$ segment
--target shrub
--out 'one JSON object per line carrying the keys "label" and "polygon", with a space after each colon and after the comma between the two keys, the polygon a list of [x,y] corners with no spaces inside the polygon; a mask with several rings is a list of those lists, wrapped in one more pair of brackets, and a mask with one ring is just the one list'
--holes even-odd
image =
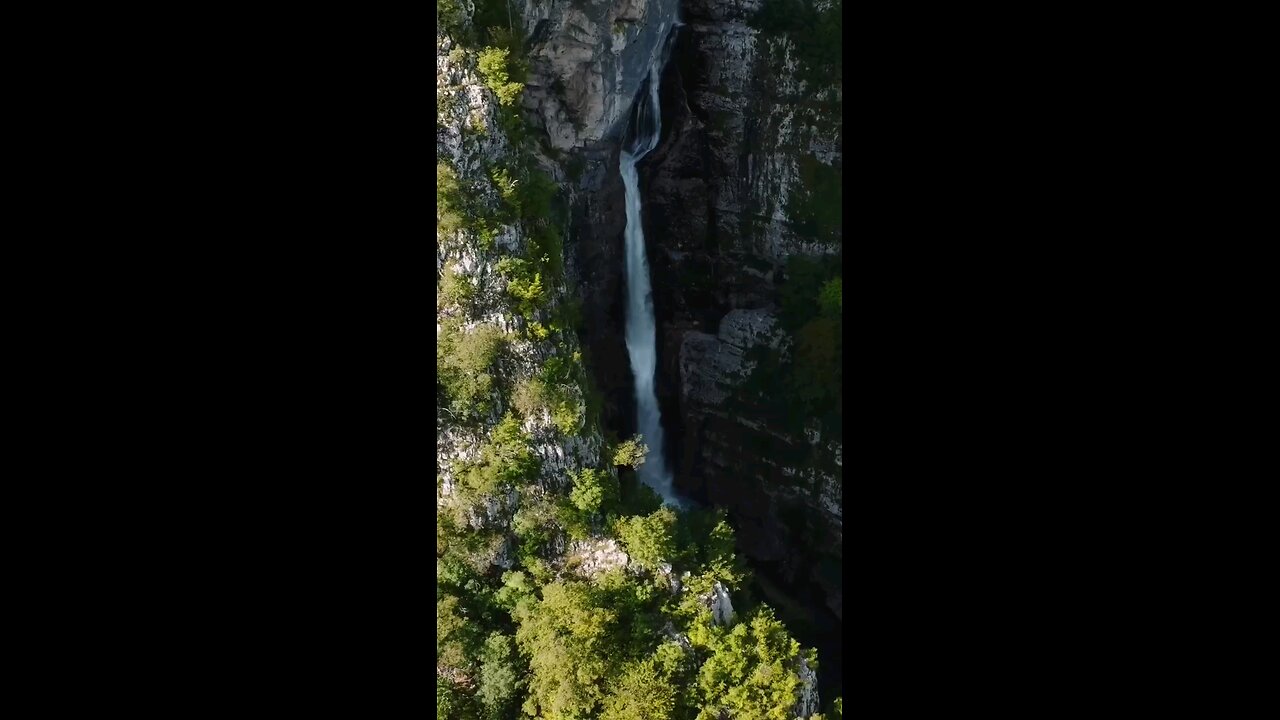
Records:
{"label": "shrub", "polygon": [[618,622],[618,614],[614,608],[602,606],[589,586],[583,583],[554,582],[543,587],[542,600],[517,613],[516,640],[524,654],[530,658],[529,696],[524,705],[524,713],[533,716],[567,718],[592,716],[603,695],[605,680],[611,669],[611,659],[608,652],[610,638]]}
{"label": "shrub", "polygon": [[510,51],[505,48],[486,47],[480,54],[478,61],[478,69],[486,85],[498,96],[499,104],[505,107],[514,105],[524,87],[522,83],[511,81],[510,60]]}
{"label": "shrub", "polygon": [[457,597],[447,594],[437,602],[437,663],[460,670],[468,670],[471,666],[470,658],[478,642],[476,626],[467,620]]}
{"label": "shrub", "polygon": [[566,435],[574,435],[580,430],[583,418],[577,398],[567,391],[561,390],[552,411],[552,420],[559,431]]}
{"label": "shrub", "polygon": [[758,718],[762,720],[790,720],[801,682],[794,668],[801,649],[767,608],[762,608],[750,620],[740,623],[725,635],[713,641],[712,654],[700,668],[698,681],[702,711],[698,720],[715,720],[721,716]]}
{"label": "shrub", "polygon": [[644,463],[648,450],[647,446],[642,441],[642,436],[638,434],[632,438],[619,444],[615,450],[613,457],[613,465],[637,468]]}
{"label": "shrub", "polygon": [[521,185],[516,179],[512,178],[508,170],[504,168],[491,171],[491,177],[504,202],[510,210],[507,217],[514,218],[520,216],[521,199],[518,189]]}
{"label": "shrub", "polygon": [[486,494],[500,485],[515,485],[535,478],[539,468],[539,460],[533,452],[528,437],[521,428],[519,423],[510,412],[493,429],[489,441],[481,450],[481,467],[487,469],[485,476],[491,478]]}
{"label": "shrub", "polygon": [[512,257],[502,257],[497,264],[497,270],[507,281],[507,293],[516,300],[517,309],[526,320],[532,320],[535,314],[545,301],[545,290],[543,286],[541,273],[536,272],[528,261]]}
{"label": "shrub", "polygon": [[783,327],[793,332],[810,320],[820,314],[818,299],[819,290],[830,280],[840,275],[840,255],[811,257],[802,255],[793,255],[787,258],[784,275],[784,280],[779,289],[779,296],[781,308],[780,314]]}
{"label": "shrub", "polygon": [[437,161],[437,213],[450,209],[456,208],[459,204],[461,190],[456,174],[450,166],[443,161]]}
{"label": "shrub", "polygon": [[440,383],[444,388],[449,399],[449,410],[458,419],[486,415],[491,407],[490,396],[495,383],[489,371],[500,353],[505,339],[501,330],[495,326],[486,324],[478,327],[469,332],[460,332],[455,323],[445,323],[442,329],[437,346],[437,370]]}
{"label": "shrub", "polygon": [[570,495],[570,503],[579,510],[590,515],[609,510],[618,500],[618,484],[616,478],[604,470],[586,468],[572,476],[573,486]]}
{"label": "shrub", "polygon": [[486,640],[480,652],[481,671],[478,697],[493,718],[505,718],[515,715],[508,708],[514,698],[521,684],[520,669],[515,660],[510,636],[499,633],[492,633]]}
{"label": "shrub", "polygon": [[670,677],[671,673],[660,665],[657,658],[647,658],[642,661],[628,665],[623,671],[611,694],[603,700],[604,709],[599,720],[668,720],[674,716],[676,701],[676,688]]}
{"label": "shrub", "polygon": [[628,553],[637,564],[646,569],[653,570],[661,563],[674,555],[676,549],[674,540],[676,517],[674,511],[667,507],[663,507],[646,516],[629,518],[619,521],[618,528],[619,538],[625,546]]}
{"label": "shrub", "polygon": [[437,309],[453,306],[458,306],[465,310],[469,310],[471,302],[475,294],[475,287],[466,276],[456,272],[452,265],[446,265],[441,277],[437,293]]}
{"label": "shrub", "polygon": [[829,316],[838,316],[842,314],[842,279],[837,276],[823,285],[819,293],[818,302],[822,314]]}
{"label": "shrub", "polygon": [[799,76],[811,84],[826,84],[841,81],[842,67],[842,1],[836,0],[827,10],[819,11],[813,0],[765,0],[759,10],[747,20],[750,26],[766,34],[787,36],[794,42],[800,65]]}
{"label": "shrub", "polygon": [[467,18],[464,6],[460,0],[437,0],[436,9],[436,16],[438,26],[456,39],[461,33]]}
{"label": "shrub", "polygon": [[547,388],[541,379],[535,377],[519,381],[512,396],[512,403],[523,418],[535,418],[547,405]]}

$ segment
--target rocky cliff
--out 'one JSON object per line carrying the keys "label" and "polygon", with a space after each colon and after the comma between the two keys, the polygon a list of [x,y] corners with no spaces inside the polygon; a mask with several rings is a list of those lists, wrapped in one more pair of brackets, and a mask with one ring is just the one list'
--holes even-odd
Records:
{"label": "rocky cliff", "polygon": [[[784,361],[793,339],[779,320],[779,296],[790,257],[838,256],[842,240],[840,182],[842,151],[839,3],[817,0],[683,0],[678,10],[682,19],[662,82],[663,142],[640,166],[661,350],[659,390],[680,482],[688,492],[729,509],[740,524],[739,542],[754,560],[765,563],[789,584],[817,584],[820,601],[840,618],[842,445],[839,430],[814,420],[801,427],[785,427],[772,411],[785,387],[750,381],[765,348]],[[546,131],[545,153],[563,168],[558,178],[572,195],[568,253],[583,305],[584,351],[593,380],[604,398],[603,424],[621,436],[634,431],[629,364],[623,343],[622,266],[623,193],[617,169],[617,141],[650,61],[663,51],[677,0],[525,3],[522,18],[532,64],[523,106]]]}
{"label": "rocky cliff", "polygon": [[841,244],[842,94],[839,61],[839,3],[773,0],[685,0],[685,23],[663,82],[665,138],[645,165],[646,235],[656,240],[650,251],[656,307],[662,332],[664,417],[678,428],[678,480],[688,491],[731,510],[744,551],[792,588],[816,585],[815,593],[837,618],[842,617],[842,440],[838,426],[810,417],[801,422],[784,422],[778,411],[791,389],[775,374],[794,348],[796,329],[783,327],[782,296],[794,258],[825,261],[837,274]]}
{"label": "rocky cliff", "polygon": [[[476,47],[461,48],[448,33],[437,36],[437,183],[437,315],[438,365],[437,410],[438,515],[458,530],[453,540],[436,543],[467,544],[463,556],[479,573],[531,564],[548,577],[595,577],[635,565],[598,524],[576,544],[558,527],[538,559],[521,555],[512,540],[557,525],[552,506],[563,503],[581,472],[604,467],[611,476],[602,425],[621,437],[632,431],[631,380],[622,334],[622,193],[616,154],[626,115],[654,58],[671,51],[677,0],[553,1],[506,4],[528,72],[513,110],[504,107],[505,81],[485,72]],[[705,488],[722,487],[709,497],[748,522],[737,536],[748,553],[762,558],[789,553],[786,543],[797,540],[789,525],[754,521],[716,474],[738,471],[717,462],[738,443],[749,443],[750,416],[735,419],[727,410],[753,375],[749,349],[758,345],[785,353],[790,340],[773,326],[767,296],[736,280],[718,288],[692,282],[687,297],[665,271],[689,272],[680,260],[709,261],[679,248],[718,222],[704,213],[690,217],[697,224],[651,251],[667,259],[654,272],[655,293],[674,311],[667,320],[693,345],[675,365],[688,368],[688,418],[725,416],[722,438],[709,428],[688,439],[709,444],[700,461]],[[808,498],[798,481],[791,490],[766,487],[773,472],[817,478],[819,463],[798,458],[750,468],[750,475],[777,498]],[[797,717],[806,717],[817,709],[816,675],[804,660],[799,660]],[[734,614],[727,590],[718,580],[702,600],[717,623],[731,623]],[[697,120],[685,104],[679,134],[672,133],[664,145],[675,169]],[[775,261],[804,243],[790,235],[785,211],[773,225]],[[689,317],[739,310],[714,336]],[[544,176],[561,200],[530,214]],[[701,304],[724,293],[750,298],[736,305]],[[665,160],[646,163],[655,183],[663,183]],[[591,409],[592,385],[605,400],[599,414]],[[573,332],[576,301],[581,301],[581,332]],[[527,444],[536,461],[526,464],[518,447]],[[490,4],[485,11],[500,20],[502,6]],[[463,0],[462,13],[468,17],[480,10]],[[761,421],[754,431],[779,436]],[[672,593],[686,592],[673,577]],[[679,367],[661,381],[671,385]]]}

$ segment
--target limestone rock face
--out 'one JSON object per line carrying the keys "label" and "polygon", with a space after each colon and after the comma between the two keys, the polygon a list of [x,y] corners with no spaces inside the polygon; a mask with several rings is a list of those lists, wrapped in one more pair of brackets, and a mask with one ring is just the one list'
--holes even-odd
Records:
{"label": "limestone rock face", "polygon": [[585,577],[594,577],[611,569],[626,568],[630,558],[613,539],[596,538],[588,541],[576,542],[570,545],[566,563],[576,573]]}
{"label": "limestone rock face", "polygon": [[531,53],[531,71],[524,98],[525,107],[540,117],[550,136],[551,145],[560,152],[592,145],[620,134],[622,121],[676,19],[679,0],[553,0],[525,3],[522,18]]}
{"label": "limestone rock face", "polygon": [[[842,156],[842,89],[839,72],[814,72],[812,53],[792,35],[762,27],[756,18],[763,0],[684,0],[684,22],[662,82],[663,139],[641,168],[654,303],[661,334],[659,396],[667,423],[678,431],[677,484],[730,510],[744,553],[773,570],[781,585],[817,589],[816,602],[841,618],[842,508],[842,438],[812,422],[803,430],[791,429],[776,416],[777,395],[786,392],[777,378],[753,376],[765,350],[787,357],[791,342],[777,320],[779,286],[784,282],[788,257],[839,254],[843,235],[838,220],[819,227],[808,214],[814,198],[825,192],[838,198]],[[839,2],[802,0],[811,10],[839,12]]]}
{"label": "limestone rock face", "polygon": [[[525,323],[505,291],[505,282],[495,268],[501,253],[521,250],[528,241],[517,223],[499,227],[488,250],[471,229],[460,229],[448,234],[438,232],[436,266],[441,273],[447,269],[474,289],[469,309],[444,304],[437,309],[437,336],[442,332],[444,320],[457,321],[461,333],[470,333],[485,324],[500,331],[507,348],[493,373],[512,384],[534,376],[558,350],[553,342],[530,340],[520,335]],[[498,100],[479,78],[474,54],[462,53],[448,35],[437,36],[437,154],[463,184],[483,202],[496,204],[499,198],[486,169],[510,164],[514,150],[498,126]],[[604,441],[595,427],[580,428],[576,434],[564,434],[547,415],[527,419],[523,429],[531,435],[533,451],[541,461],[539,486],[551,492],[564,492],[571,474],[585,467],[598,467]],[[437,413],[438,507],[451,504],[456,486],[455,465],[477,460],[488,433],[508,410],[496,388],[491,398],[492,409],[479,428],[456,422],[446,409]],[[505,528],[521,502],[515,491],[487,498],[480,506],[464,508],[461,515],[476,528]],[[550,288],[552,306],[570,299],[567,282]],[[510,547],[494,548],[494,564],[510,566]],[[570,353],[578,348],[575,337],[566,340]],[[584,399],[579,397],[579,411],[584,409]],[[559,167],[545,168],[555,175]]]}
{"label": "limestone rock face", "polygon": [[723,584],[718,581],[713,584],[712,594],[709,602],[714,622],[720,625],[727,626],[732,624],[734,619],[734,612],[729,594]]}

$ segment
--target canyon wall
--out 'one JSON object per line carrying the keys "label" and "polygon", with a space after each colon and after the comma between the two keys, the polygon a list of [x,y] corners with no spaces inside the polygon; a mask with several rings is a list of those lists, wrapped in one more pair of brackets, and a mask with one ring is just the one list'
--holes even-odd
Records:
{"label": "canyon wall", "polygon": [[623,341],[623,190],[618,173],[618,144],[630,107],[678,9],[682,22],[662,84],[663,140],[640,165],[651,273],[659,330],[659,392],[678,482],[683,491],[731,511],[743,551],[789,586],[806,588],[838,618],[842,616],[842,443],[839,428],[812,419],[799,428],[776,417],[787,388],[761,376],[789,355],[795,340],[781,325],[778,296],[790,257],[838,256],[841,248],[842,93],[840,59],[840,3],[823,0],[721,0],[556,0],[524,4],[520,15],[531,68],[522,102],[527,115],[547,133],[541,148],[546,164],[571,197],[566,262],[583,304],[583,353],[595,386],[603,398],[602,424],[621,437],[635,431],[630,368]]}
{"label": "canyon wall", "polygon": [[[794,336],[782,327],[779,294],[791,258],[828,258],[837,268],[841,245],[842,95],[838,45],[803,32],[802,20],[789,24],[761,17],[761,1],[687,0],[683,13],[686,22],[663,84],[666,136],[643,170],[655,303],[662,340],[661,392],[670,433],[678,433],[677,481],[688,491],[731,511],[743,552],[789,587],[805,589],[838,618],[842,617],[842,440],[839,427],[809,417],[801,424],[782,421],[776,408],[787,404],[787,387],[770,375],[794,348]],[[832,24],[838,39],[840,4],[795,2],[778,9]]]}

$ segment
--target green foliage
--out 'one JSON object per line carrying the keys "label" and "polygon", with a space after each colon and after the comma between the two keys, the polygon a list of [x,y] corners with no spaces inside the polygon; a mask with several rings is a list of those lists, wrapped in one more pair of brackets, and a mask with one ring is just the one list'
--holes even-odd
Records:
{"label": "green foliage", "polygon": [[823,285],[818,295],[818,303],[823,315],[828,316],[840,316],[842,312],[842,279],[838,276]]}
{"label": "green foliage", "polygon": [[500,47],[505,47],[514,51],[516,49],[505,43],[505,38],[497,34],[504,32],[510,34],[509,28],[514,27],[518,16],[513,13],[510,6],[511,0],[475,0],[475,10],[473,18],[473,25],[481,30],[479,40],[483,43]]}
{"label": "green foliage", "polygon": [[[513,398],[513,403],[522,416],[528,418],[540,417],[543,412],[550,413],[553,424],[565,435],[574,435],[580,430],[583,419],[580,402],[573,387],[559,384],[551,385],[541,376],[520,381],[517,385]],[[536,329],[532,334],[537,335]]]}
{"label": "green foliage", "polygon": [[[476,456],[453,465],[454,494],[437,509],[437,718],[507,720],[526,714],[550,720],[690,719],[704,707],[722,708],[734,718],[768,718],[786,677],[770,669],[782,646],[767,631],[754,629],[738,644],[732,630],[716,626],[699,600],[716,580],[740,588],[743,568],[733,549],[733,531],[723,516],[711,512],[677,515],[632,474],[589,468],[570,473],[568,492],[538,483],[539,461],[519,421],[547,412],[562,433],[580,432],[586,419],[599,417],[600,398],[590,392],[580,352],[574,352],[571,334],[581,323],[581,306],[564,297],[564,226],[568,216],[553,179],[541,171],[527,148],[532,138],[517,109],[527,67],[512,9],[504,0],[477,0],[474,22],[468,22],[459,0],[444,0],[437,12],[458,25],[452,63],[475,62],[486,84],[499,96],[498,123],[487,131],[505,133],[515,152],[481,177],[460,178],[446,162],[437,165],[437,225],[441,235],[463,233],[491,253],[497,233],[517,221],[528,241],[517,257],[501,258],[498,270],[530,337],[556,345],[537,377],[516,384],[510,398],[513,410],[487,431]],[[439,317],[437,403],[456,419],[481,429],[491,416],[499,388],[497,367],[507,338],[492,324],[462,331],[462,319],[473,312],[478,287],[449,265],[438,278],[437,308],[461,308]],[[577,581],[558,555],[566,538],[599,537],[602,528],[610,528],[638,566],[652,570],[665,561],[693,571],[678,598],[661,577],[616,569]],[[801,311],[792,333],[816,319],[840,316],[839,273],[823,271],[796,296]],[[606,453],[606,458],[633,469],[643,463],[647,449],[638,435]],[[490,517],[474,528],[480,503],[507,492],[514,488],[511,517]],[[816,332],[797,340],[797,351],[816,367],[829,364],[821,342],[832,338]],[[797,219],[830,224],[811,188],[796,197],[801,206]],[[665,636],[668,625],[689,637],[696,650],[688,653]],[[515,565],[498,579],[497,557],[511,547]],[[502,199],[495,207],[487,203],[489,181]]]}
{"label": "green foliage", "polygon": [[611,665],[611,637],[617,628],[618,614],[614,608],[603,606],[590,586],[580,583],[553,582],[543,588],[542,601],[517,611],[517,643],[530,663],[529,696],[524,705],[524,713],[555,720],[585,717],[593,713],[603,698],[603,687]]}
{"label": "green foliage", "polygon": [[438,233],[450,235],[456,232],[463,227],[464,198],[455,172],[444,162],[437,162],[437,225]]}
{"label": "green foliage", "polygon": [[437,621],[436,625],[437,647],[437,664],[465,672],[473,666],[470,660],[478,644],[477,628],[464,617],[459,600],[455,595],[445,595],[437,604]]}
{"label": "green foliage", "polygon": [[535,592],[536,588],[527,574],[521,571],[508,571],[503,574],[502,579],[503,585],[495,594],[495,603],[512,613],[520,603],[536,600]]}
{"label": "green foliage", "polygon": [[449,410],[458,420],[487,415],[491,406],[490,395],[494,386],[494,380],[490,371],[500,352],[505,341],[502,331],[494,325],[481,325],[468,332],[461,332],[455,324],[443,323],[437,344],[437,369],[439,380],[449,399]]}
{"label": "green foliage", "polygon": [[436,704],[437,720],[481,720],[472,698],[459,690],[450,680],[437,676],[436,683]]}
{"label": "green foliage", "polygon": [[813,257],[802,255],[794,255],[787,258],[784,274],[784,281],[779,289],[782,326],[792,333],[811,319],[820,315],[820,307],[818,301],[819,289],[824,287],[829,281],[839,276],[841,271],[840,256],[823,256]]}
{"label": "green foliage", "polygon": [[531,480],[536,476],[540,464],[531,447],[528,438],[522,430],[519,421],[509,412],[493,430],[490,441],[481,451],[482,462],[495,466],[502,482],[514,484],[522,481]]}
{"label": "green foliage", "polygon": [[536,169],[529,173],[528,179],[522,187],[520,200],[523,211],[522,217],[527,220],[549,219],[552,215],[552,202],[558,190],[557,184],[547,175]]}
{"label": "green foliage", "polygon": [[541,494],[531,494],[521,498],[521,502],[512,519],[511,529],[519,541],[517,553],[522,564],[533,573],[535,561],[539,560],[539,554],[554,538],[560,530],[556,503]]}
{"label": "green foliage", "polygon": [[548,392],[546,384],[538,377],[524,379],[518,382],[512,397],[512,403],[522,417],[529,418],[537,417],[548,405]]}
{"label": "green foliage", "polygon": [[619,495],[617,480],[605,470],[586,468],[572,476],[573,486],[570,495],[570,501],[575,508],[589,515],[601,512],[606,512],[616,504]]}
{"label": "green foliage", "polygon": [[748,21],[750,26],[767,35],[784,35],[793,41],[800,63],[800,77],[812,85],[819,84],[840,83],[842,71],[842,1],[836,0],[827,10],[817,11],[815,0],[767,0]]}
{"label": "green foliage", "polygon": [[552,223],[540,223],[531,228],[529,237],[530,241],[530,252],[542,270],[551,278],[563,278],[563,246],[560,229]]}
{"label": "green foliage", "polygon": [[510,172],[505,168],[500,168],[492,171],[491,176],[495,186],[503,200],[511,210],[513,217],[518,217],[521,201],[517,189],[520,183],[511,176]]}
{"label": "green foliage", "polygon": [[[552,322],[553,329],[568,332],[581,328],[582,322],[582,301],[577,297],[571,297],[561,302],[555,309]],[[580,362],[580,358],[576,362]]]}
{"label": "green foliage", "polygon": [[840,426],[843,358],[842,353],[842,285],[839,256],[810,257],[797,255],[788,258],[784,281],[779,289],[781,326],[793,336],[794,345],[790,361],[785,363],[777,353],[763,351],[763,356],[752,356],[757,368],[739,391],[758,405],[761,395],[766,400],[774,421],[795,431],[808,420],[817,417],[833,432],[838,432]]}
{"label": "green foliage", "polygon": [[660,563],[670,560],[675,553],[675,532],[676,514],[668,507],[663,507],[646,516],[628,518],[618,522],[618,535],[631,558],[641,567],[651,570],[656,569]]}
{"label": "green foliage", "polygon": [[521,683],[520,668],[514,656],[511,637],[500,633],[491,633],[485,642],[480,654],[481,671],[478,697],[492,720],[504,720],[515,715],[512,705]]}
{"label": "green foliage", "polygon": [[528,438],[523,432],[514,416],[509,412],[494,429],[488,441],[481,449],[478,461],[473,463],[458,463],[457,470],[459,481],[460,503],[478,503],[503,489],[522,485],[536,478],[540,467],[540,461],[533,452]]}
{"label": "green foliage", "polygon": [[436,9],[436,17],[438,26],[456,39],[462,32],[466,18],[465,9],[461,0],[437,0]]}
{"label": "green foliage", "polygon": [[644,463],[649,448],[643,442],[642,436],[638,434],[632,438],[619,444],[613,453],[613,465],[637,468]]}
{"label": "green foliage", "polygon": [[448,164],[442,161],[437,162],[437,211],[457,205],[460,189],[456,174]]}
{"label": "green foliage", "polygon": [[502,257],[497,264],[497,270],[507,281],[507,292],[516,302],[518,311],[527,319],[531,320],[544,303],[546,290],[543,286],[541,273],[535,271],[527,260],[513,257]]}
{"label": "green foliage", "polygon": [[676,540],[681,564],[696,568],[698,572],[732,587],[739,586],[744,577],[744,570],[735,552],[735,535],[723,510],[690,510],[682,513],[677,527]]}
{"label": "green foliage", "polygon": [[579,431],[583,417],[579,403],[570,393],[562,393],[558,399],[552,410],[552,420],[559,431],[566,435],[574,435]]}
{"label": "green foliage", "polygon": [[479,54],[478,65],[479,72],[485,83],[497,96],[500,105],[505,107],[514,105],[523,89],[523,83],[511,81],[512,68],[510,66],[510,51],[506,48],[487,47]]}
{"label": "green foliage", "polygon": [[460,306],[465,312],[470,310],[471,302],[475,296],[476,288],[465,275],[461,275],[455,271],[452,265],[446,265],[440,279],[437,294],[437,309],[453,306]]}
{"label": "green foliage", "polygon": [[641,661],[629,664],[623,671],[619,680],[613,684],[610,695],[605,698],[600,720],[673,720],[676,702],[676,692],[669,675],[659,664],[657,658],[647,658]]}
{"label": "green foliage", "polygon": [[748,620],[738,624],[712,647],[712,653],[699,671],[698,683],[703,709],[698,720],[717,720],[722,712],[730,717],[755,718],[762,720],[789,720],[801,682],[795,669],[800,648],[768,608],[762,608]]}

